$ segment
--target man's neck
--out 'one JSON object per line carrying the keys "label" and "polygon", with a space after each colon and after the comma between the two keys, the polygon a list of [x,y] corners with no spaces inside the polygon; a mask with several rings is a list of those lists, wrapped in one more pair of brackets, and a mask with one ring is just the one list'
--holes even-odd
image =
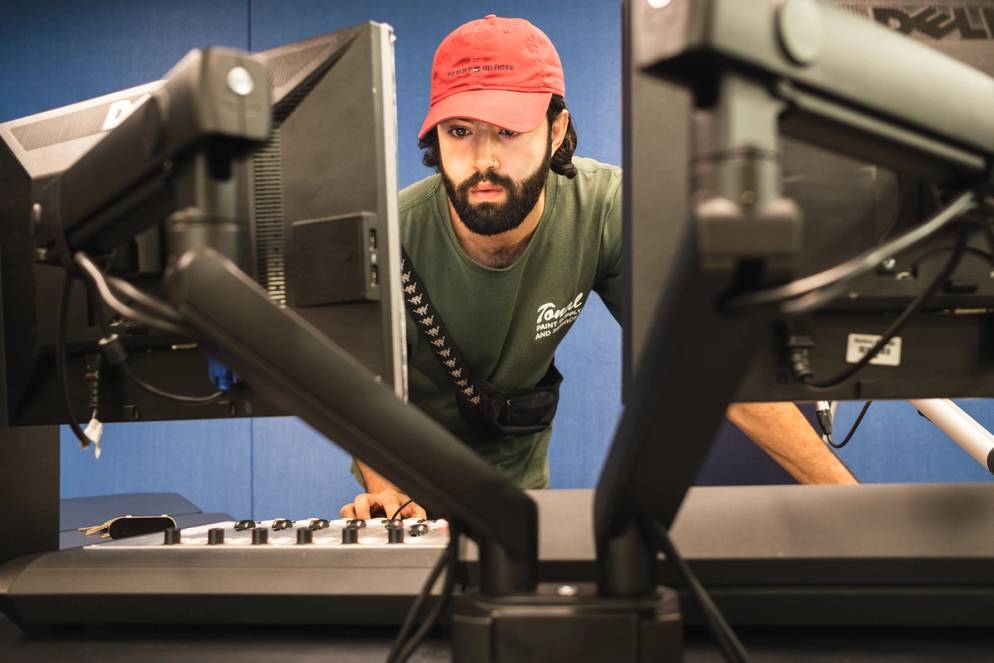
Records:
{"label": "man's neck", "polygon": [[537,202],[519,226],[509,231],[495,235],[481,235],[473,232],[464,224],[450,201],[448,205],[450,219],[456,238],[463,249],[472,260],[484,266],[499,269],[509,267],[523,253],[536,229],[544,211],[545,190],[543,190]]}

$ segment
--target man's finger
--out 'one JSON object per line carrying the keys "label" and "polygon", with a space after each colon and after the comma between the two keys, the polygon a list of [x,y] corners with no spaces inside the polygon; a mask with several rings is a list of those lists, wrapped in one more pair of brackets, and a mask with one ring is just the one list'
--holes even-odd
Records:
{"label": "man's finger", "polygon": [[386,491],[378,495],[385,513],[385,517],[390,518],[398,511],[401,503],[395,493]]}
{"label": "man's finger", "polygon": [[370,507],[371,509],[370,498],[372,495],[364,493],[357,496],[353,502],[355,513],[355,517],[359,519],[368,520],[371,518]]}
{"label": "man's finger", "polygon": [[426,511],[421,506],[414,501],[402,510],[402,515],[405,517],[419,519],[426,519],[427,515]]}
{"label": "man's finger", "polygon": [[341,507],[340,512],[340,517],[346,519],[355,519],[355,509],[353,503],[349,503]]}

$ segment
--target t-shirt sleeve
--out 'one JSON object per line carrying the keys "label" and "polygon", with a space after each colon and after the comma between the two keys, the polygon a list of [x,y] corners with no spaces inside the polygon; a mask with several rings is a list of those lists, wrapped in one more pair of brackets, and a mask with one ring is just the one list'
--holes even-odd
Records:
{"label": "t-shirt sleeve", "polygon": [[619,176],[612,184],[612,189],[605,208],[601,240],[600,261],[597,280],[593,289],[601,298],[614,318],[621,324],[624,298],[622,267],[622,222],[621,215],[622,207],[621,198],[622,192],[621,179]]}

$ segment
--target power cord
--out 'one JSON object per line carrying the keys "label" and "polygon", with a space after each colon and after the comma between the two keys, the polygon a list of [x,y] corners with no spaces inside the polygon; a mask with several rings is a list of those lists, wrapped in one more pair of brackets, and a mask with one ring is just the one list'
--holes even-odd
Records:
{"label": "power cord", "polygon": [[803,335],[793,335],[787,344],[791,354],[791,363],[794,376],[813,390],[826,390],[837,386],[854,375],[871,362],[888,343],[897,335],[907,322],[951,275],[961,260],[970,232],[969,226],[963,223],[952,254],[941,271],[917,297],[911,302],[906,307],[883,333],[875,344],[865,352],[858,362],[828,379],[816,380],[810,366],[810,351],[813,343]]}
{"label": "power cord", "polygon": [[[104,303],[122,317],[148,327],[184,336],[193,335],[181,322],[182,318],[166,304],[134,289],[141,296],[132,303],[148,306],[148,302],[154,302],[150,309],[140,310],[126,304],[115,295],[108,280],[98,266],[84,252],[76,252],[73,257],[75,264],[81,269]],[[163,310],[170,310],[169,314],[164,315]],[[115,283],[119,285],[121,280],[116,278]]]}
{"label": "power cord", "polygon": [[829,445],[836,449],[840,449],[844,447],[849,443],[860,424],[873,401],[871,400],[866,401],[850,429],[848,433],[841,443],[837,443],[833,441],[830,433],[827,434],[827,441]]}
{"label": "power cord", "polygon": [[391,520],[395,520],[402,510],[415,501],[412,497],[398,507],[393,514],[389,519]]}
{"label": "power cord", "polygon": [[161,398],[187,404],[208,404],[216,402],[226,394],[219,390],[204,396],[194,396],[182,395],[169,392],[156,387],[146,382],[134,373],[130,366],[126,363],[121,363],[118,366],[130,380],[145,391]]}
{"label": "power cord", "polygon": [[[83,252],[76,252],[73,257],[75,263],[87,278],[92,289],[102,301],[121,316],[147,326],[182,335],[191,335],[185,326],[181,315],[164,302],[140,290],[124,280],[104,275],[101,269]],[[205,396],[191,396],[172,393],[150,384],[137,375],[127,363],[128,355],[123,343],[118,335],[111,333],[102,313],[98,310],[98,318],[105,335],[99,342],[102,354],[112,366],[119,368],[127,377],[143,390],[158,397],[186,404],[211,404],[224,396],[224,392],[219,390]],[[145,311],[140,310],[120,301],[114,293],[115,289],[124,294]]]}
{"label": "power cord", "polygon": [[836,295],[845,282],[875,268],[884,260],[925,239],[979,206],[976,192],[971,190],[961,194],[946,207],[927,221],[886,243],[868,250],[844,262],[815,274],[776,287],[731,296],[723,305],[725,309],[734,312],[766,304],[780,304],[784,313],[798,314],[814,309]]}
{"label": "power cord", "polygon": [[669,536],[667,526],[653,518],[652,523],[654,527],[658,545],[688,587],[693,597],[704,614],[709,630],[719,646],[726,661],[730,663],[746,663],[749,659],[746,650],[734,632],[689,566],[679,553]]}
{"label": "power cord", "polygon": [[[449,542],[446,550],[439,558],[428,577],[419,595],[409,610],[387,658],[387,663],[403,663],[408,660],[446,609],[451,599],[458,571],[458,547],[459,533],[454,524],[450,522]],[[416,631],[410,632],[429,597],[432,589],[444,568],[445,572],[444,583],[439,597]]]}
{"label": "power cord", "polygon": [[94,441],[85,434],[75,413],[70,395],[67,365],[68,356],[67,345],[67,321],[72,292],[73,278],[67,270],[64,275],[61,289],[59,305],[57,309],[55,358],[57,373],[61,382],[63,401],[67,415],[69,427],[84,449],[90,446]]}

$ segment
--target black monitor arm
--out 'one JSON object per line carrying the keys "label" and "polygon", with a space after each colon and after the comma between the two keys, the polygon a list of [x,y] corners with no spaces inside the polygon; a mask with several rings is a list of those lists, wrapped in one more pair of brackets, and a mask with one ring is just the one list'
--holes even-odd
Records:
{"label": "black monitor arm", "polygon": [[304,420],[335,443],[366,462],[432,510],[454,519],[480,546],[483,592],[493,595],[532,591],[537,581],[537,510],[533,501],[454,436],[419,410],[401,401],[367,369],[289,309],[281,309],[238,267],[242,230],[236,214],[238,161],[268,138],[271,116],[268,76],[265,66],[248,54],[223,49],[193,50],[169,73],[163,83],[117,127],[47,187],[34,210],[39,258],[76,270],[75,252],[105,254],[153,224],[167,222],[170,260],[165,283],[183,325],[251,384],[267,400]]}
{"label": "black monitor arm", "polygon": [[[629,68],[641,76],[662,78],[691,90],[695,108],[705,110],[707,125],[686,157],[695,160],[690,217],[673,221],[679,227],[671,266],[626,406],[597,487],[595,517],[601,593],[616,596],[644,594],[655,586],[656,526],[670,526],[708,451],[724,412],[745,373],[765,323],[759,315],[731,315],[719,305],[727,293],[785,283],[801,245],[801,212],[781,195],[778,143],[780,132],[947,186],[975,190],[964,197],[963,211],[982,204],[991,191],[990,165],[994,159],[994,80],[977,70],[871,22],[811,0],[677,0],[658,2],[628,0],[625,50]],[[653,157],[626,157],[626,172],[658,172]],[[649,223],[651,219],[626,218],[627,223]],[[639,206],[627,200],[626,210]]]}
{"label": "black monitor arm", "polygon": [[[191,50],[145,98],[138,100],[129,115],[70,167],[52,180],[41,193],[32,211],[39,259],[73,267],[70,253],[81,250],[97,255],[108,254],[142,231],[163,221],[177,211],[192,208],[218,225],[235,222],[238,159],[263,144],[268,137],[271,119],[268,73],[264,65],[249,54],[229,49],[212,48]],[[229,228],[227,244],[238,244],[238,233]],[[238,253],[233,245],[225,253]]]}
{"label": "black monitor arm", "polygon": [[291,310],[279,308],[256,283],[214,250],[189,250],[179,258],[166,277],[170,298],[197,335],[252,384],[254,390],[284,410],[303,419],[330,440],[359,457],[433,511],[453,519],[481,544],[483,593],[491,595],[530,591],[537,581],[537,512],[535,502],[428,415],[406,404],[358,362]]}

